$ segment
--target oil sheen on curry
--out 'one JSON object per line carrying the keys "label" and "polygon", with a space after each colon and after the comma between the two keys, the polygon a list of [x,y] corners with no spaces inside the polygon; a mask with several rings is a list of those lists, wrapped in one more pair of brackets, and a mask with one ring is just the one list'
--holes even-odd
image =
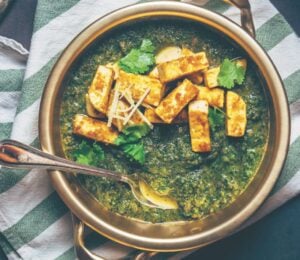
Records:
{"label": "oil sheen on curry", "polygon": [[60,125],[65,155],[69,158],[83,164],[106,168],[117,172],[141,177],[150,185],[153,190],[144,194],[151,201],[161,206],[166,201],[159,198],[170,198],[171,204],[166,206],[170,209],[152,208],[142,205],[134,198],[130,189],[126,184],[103,178],[78,175],[78,180],[104,207],[117,214],[154,223],[173,221],[202,219],[230,205],[246,188],[253,178],[262,159],[268,137],[269,125],[269,114],[267,100],[260,80],[256,73],[256,68],[247,55],[227,39],[204,27],[185,21],[159,22],[152,21],[130,25],[114,31],[106,35],[93,44],[72,68],[63,96],[61,111]]}

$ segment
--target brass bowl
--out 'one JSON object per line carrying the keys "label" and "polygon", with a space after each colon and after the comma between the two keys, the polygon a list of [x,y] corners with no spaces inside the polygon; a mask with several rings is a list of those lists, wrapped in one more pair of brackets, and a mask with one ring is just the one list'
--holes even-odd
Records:
{"label": "brass bowl", "polygon": [[176,251],[190,249],[203,246],[224,237],[232,232],[239,226],[260,206],[271,190],[279,175],[285,160],[289,144],[290,120],[287,100],[282,81],[271,60],[259,44],[246,32],[239,26],[221,15],[193,5],[174,2],[152,2],[126,7],[101,18],[89,26],[77,36],[65,50],[54,67],[50,75],[44,91],[41,103],[39,123],[39,131],[42,150],[54,154],[64,156],[61,145],[59,123],[60,105],[64,88],[64,81],[71,66],[85,49],[97,39],[112,29],[127,23],[153,19],[174,18],[194,21],[212,28],[220,33],[228,37],[245,51],[257,66],[262,78],[265,82],[265,89],[270,107],[270,129],[267,147],[264,157],[254,179],[248,187],[232,205],[203,220],[172,222],[154,224],[131,219],[117,215],[108,211],[98,203],[83,189],[78,184],[75,179],[62,174],[58,171],[51,171],[50,175],[55,188],[65,203],[78,218],[85,224],[97,232],[119,243],[141,249],[157,251]]}

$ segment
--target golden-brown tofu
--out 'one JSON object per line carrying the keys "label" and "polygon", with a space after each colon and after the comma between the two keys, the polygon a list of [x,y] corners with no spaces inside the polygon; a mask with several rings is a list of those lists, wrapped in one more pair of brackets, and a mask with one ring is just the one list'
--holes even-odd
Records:
{"label": "golden-brown tofu", "polygon": [[192,83],[200,85],[201,84],[202,84],[204,79],[203,74],[202,72],[197,72],[192,74],[191,74],[186,77],[192,82]]}
{"label": "golden-brown tofu", "polygon": [[187,48],[183,47],[181,51],[181,56],[185,56],[194,55],[195,53],[191,50]]}
{"label": "golden-brown tofu", "polygon": [[137,101],[141,98],[148,88],[151,88],[149,93],[144,100],[144,103],[154,106],[158,106],[164,94],[165,87],[158,79],[147,76],[142,75],[138,75],[124,72],[125,71],[120,71],[119,77],[116,82],[116,88],[118,88],[120,92],[124,92],[127,89],[131,91],[133,99]]}
{"label": "golden-brown tofu", "polygon": [[206,86],[209,88],[213,88],[218,86],[218,77],[220,70],[220,66],[213,68],[207,70],[203,73],[205,85]]}
{"label": "golden-brown tofu", "polygon": [[[120,101],[119,99],[116,109],[118,118],[113,118],[112,123],[118,130],[119,131],[121,132],[125,126],[123,123],[124,119],[129,115],[130,111],[130,106],[125,100],[121,99]],[[135,112],[132,116],[128,122],[128,125],[138,124],[143,123],[142,119],[141,118],[138,114],[138,112]],[[109,104],[108,109],[108,113],[109,113],[112,107],[113,100],[114,94],[114,90],[112,90],[110,96]]]}
{"label": "golden-brown tofu", "polygon": [[171,123],[175,118],[190,101],[197,96],[198,92],[198,88],[189,81],[190,80],[185,79],[181,84],[168,94],[166,98],[165,97],[156,109],[155,108],[155,112],[164,122],[168,123]]}
{"label": "golden-brown tofu", "polygon": [[114,73],[112,69],[101,65],[99,65],[91,85],[88,91],[90,101],[95,109],[104,114],[106,114],[109,99],[109,95],[112,85],[114,78]]}
{"label": "golden-brown tofu", "polygon": [[[197,84],[198,84],[198,85],[203,83],[203,71],[199,71],[201,72],[196,72],[187,76],[187,77],[192,83]],[[194,52],[189,49],[184,47],[181,52],[181,56],[185,56],[194,55]]]}
{"label": "golden-brown tofu", "polygon": [[89,96],[88,94],[85,95],[86,107],[86,111],[88,116],[95,118],[105,118],[105,115],[94,108],[90,101]]}
{"label": "golden-brown tofu", "polygon": [[[155,113],[154,109],[150,108],[147,108],[144,113],[145,117],[152,123],[160,123],[158,124],[166,123]],[[171,123],[173,124],[177,124],[184,123],[188,121],[188,114],[186,109],[183,109],[174,119]]]}
{"label": "golden-brown tofu", "polygon": [[118,62],[114,63],[109,63],[105,65],[106,67],[112,69],[114,72],[114,80],[116,80],[119,76],[120,66],[119,68]]}
{"label": "golden-brown tofu", "polygon": [[153,68],[148,75],[149,77],[153,77],[154,78],[159,79],[159,76],[157,66]]}
{"label": "golden-brown tofu", "polygon": [[192,149],[192,151],[197,152],[207,152],[211,151],[211,146],[210,133],[208,117],[208,102],[204,100],[198,100],[190,103],[188,109],[190,133]]}
{"label": "golden-brown tofu", "polygon": [[206,69],[209,65],[205,52],[200,52],[195,54],[178,58],[178,59],[163,63],[158,65],[159,79],[164,83],[169,82],[190,74]]}
{"label": "golden-brown tofu", "polygon": [[118,132],[115,130],[107,126],[107,123],[96,119],[91,118],[85,115],[78,114],[74,116],[73,123],[73,133],[79,135],[101,142],[108,144],[114,144],[114,143],[118,136]]}
{"label": "golden-brown tofu", "polygon": [[224,90],[219,88],[210,88],[202,86],[198,86],[199,92],[197,97],[196,100],[206,100],[210,106],[216,107],[223,108],[224,104]]}
{"label": "golden-brown tofu", "polygon": [[226,124],[226,131],[228,136],[239,137],[243,136],[245,132],[247,121],[246,104],[242,98],[241,96],[240,96],[236,93],[232,91],[228,91],[226,97],[226,113],[227,117]]}

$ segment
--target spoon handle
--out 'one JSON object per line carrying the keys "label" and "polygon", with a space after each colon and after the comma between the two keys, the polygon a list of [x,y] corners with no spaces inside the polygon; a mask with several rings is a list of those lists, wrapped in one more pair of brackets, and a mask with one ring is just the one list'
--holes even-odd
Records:
{"label": "spoon handle", "polygon": [[0,165],[5,167],[12,168],[16,168],[31,169],[36,168],[52,170],[60,170],[68,172],[77,172],[81,174],[105,177],[113,179],[119,181],[127,182],[127,177],[123,175],[104,169],[88,166],[82,165],[66,159],[43,152],[37,149],[32,147],[13,140],[4,140],[0,142]]}

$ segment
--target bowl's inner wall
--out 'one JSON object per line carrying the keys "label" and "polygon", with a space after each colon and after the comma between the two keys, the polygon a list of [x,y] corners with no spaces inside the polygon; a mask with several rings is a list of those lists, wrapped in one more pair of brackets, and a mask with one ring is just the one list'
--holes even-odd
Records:
{"label": "bowl's inner wall", "polygon": [[[70,183],[76,192],[78,198],[84,205],[88,205],[90,211],[104,221],[111,224],[118,229],[141,236],[145,236],[153,238],[168,238],[185,236],[195,234],[209,229],[227,221],[240,211],[258,191],[264,183],[264,179],[267,178],[268,169],[272,152],[275,135],[271,133],[275,132],[274,118],[275,117],[272,100],[265,82],[262,76],[259,76],[267,99],[269,103],[270,113],[270,130],[269,139],[265,155],[256,176],[246,190],[238,198],[235,202],[223,210],[204,219],[195,221],[168,222],[166,223],[154,224],[131,219],[109,212],[103,207],[80,185],[76,179],[72,177],[68,178]],[[71,71],[75,69],[80,61],[82,56],[93,50],[93,46],[98,44],[101,39],[117,32],[117,31],[126,29],[129,23],[127,23],[116,29],[110,31],[104,35],[100,35],[98,40],[90,45],[85,51],[78,56],[72,65],[65,74],[61,86],[55,94],[55,103],[53,117],[53,123],[52,132],[56,141],[54,144],[55,153],[61,156],[64,156],[61,142],[57,142],[60,138],[60,111],[63,94],[68,81],[70,80]],[[215,31],[223,40],[228,42],[245,53],[239,46],[230,39],[219,32]],[[174,18],[174,22],[182,21],[185,19]],[[147,20],[160,20],[165,18],[160,17]],[[135,24],[140,21],[134,21]],[[167,19],[170,20],[169,16]]]}

